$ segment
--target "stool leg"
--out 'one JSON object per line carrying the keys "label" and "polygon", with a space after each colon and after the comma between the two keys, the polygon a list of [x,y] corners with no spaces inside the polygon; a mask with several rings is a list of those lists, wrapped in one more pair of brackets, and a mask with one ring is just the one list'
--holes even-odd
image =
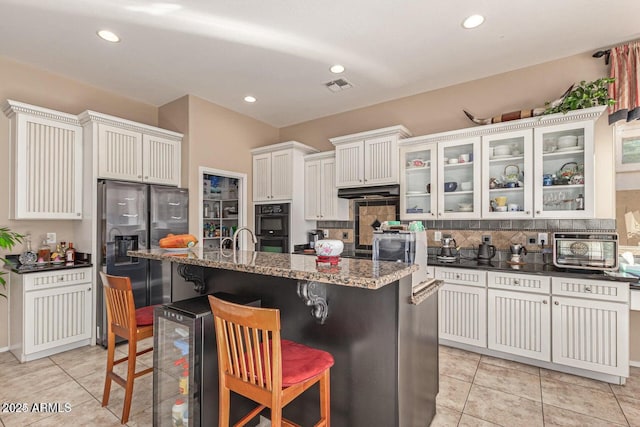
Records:
{"label": "stool leg", "polygon": [[327,369],[322,376],[319,383],[320,391],[320,410],[321,420],[324,420],[325,426],[330,427],[330,369]]}
{"label": "stool leg", "polygon": [[224,385],[221,379],[219,386],[219,427],[229,427],[230,409],[230,390]]}
{"label": "stool leg", "polygon": [[122,424],[127,423],[129,416],[132,397],[135,375],[135,370],[137,355],[137,343],[135,339],[129,341],[128,346],[129,347],[127,365],[127,373],[125,391],[125,396],[123,405]]}
{"label": "stool leg", "polygon": [[107,347],[108,355],[103,395],[102,404],[103,407],[108,405],[110,395],[110,391],[112,380],[111,373],[113,372],[115,353],[115,336],[112,332],[108,332],[107,339],[108,342]]}

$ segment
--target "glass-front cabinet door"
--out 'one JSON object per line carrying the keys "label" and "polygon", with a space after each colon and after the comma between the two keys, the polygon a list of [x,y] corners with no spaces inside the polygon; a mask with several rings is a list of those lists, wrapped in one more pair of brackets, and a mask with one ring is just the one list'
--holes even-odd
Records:
{"label": "glass-front cabinet door", "polygon": [[437,174],[437,147],[435,143],[428,143],[401,147],[400,152],[401,165],[400,172],[401,181],[400,214],[402,220],[429,219],[434,219],[436,214],[437,198],[435,194],[438,188],[436,184]]}
{"label": "glass-front cabinet door", "polygon": [[482,204],[482,218],[521,217],[532,217],[533,213],[533,132],[530,128],[522,131],[516,131],[499,134],[484,136],[482,142],[483,175],[482,180],[483,191]]}
{"label": "glass-front cabinet door", "polygon": [[535,170],[535,216],[541,218],[562,218],[593,217],[594,211],[594,151],[593,147],[594,131],[594,125],[592,121],[584,121],[538,128],[534,129],[534,153],[536,161]]}
{"label": "glass-front cabinet door", "polygon": [[481,152],[480,147],[481,137],[474,137],[461,140],[438,142],[438,189],[436,193],[438,197],[438,219],[479,218],[481,214],[480,197],[481,192],[480,181],[481,161],[479,161]]}

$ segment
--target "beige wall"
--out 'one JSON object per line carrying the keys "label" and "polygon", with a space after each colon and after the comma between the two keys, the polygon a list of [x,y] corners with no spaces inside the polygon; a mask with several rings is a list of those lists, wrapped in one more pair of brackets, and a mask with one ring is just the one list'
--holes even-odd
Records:
{"label": "beige wall", "polygon": [[[0,103],[10,99],[73,114],[77,114],[88,109],[106,113],[153,125],[157,124],[157,107],[128,99],[82,83],[0,57]],[[33,247],[38,247],[41,235],[47,232],[56,232],[58,240],[75,241],[72,221],[13,221],[8,219],[10,206],[10,184],[9,169],[5,161],[9,158],[9,121],[4,114],[0,114],[0,159],[5,160],[0,169],[0,226],[8,226],[16,232],[32,234]],[[0,349],[8,346],[8,312],[6,300],[0,297]],[[18,245],[11,253],[18,253],[22,251],[22,245]],[[80,251],[89,249],[78,247]],[[4,252],[0,251],[0,256],[5,256]]]}
{"label": "beige wall", "polygon": [[[183,159],[182,184],[190,189],[190,233],[199,235],[199,188],[199,166],[247,174],[248,207],[252,206],[252,190],[251,181],[252,159],[249,149],[280,142],[277,128],[194,96],[189,95],[160,108],[160,125],[167,123],[178,126],[175,130],[185,133],[186,155]],[[184,121],[185,103],[188,110],[188,121]],[[248,225],[253,225],[250,211],[247,217]],[[180,104],[181,108],[175,108],[176,103]],[[186,128],[179,128],[186,125]]]}

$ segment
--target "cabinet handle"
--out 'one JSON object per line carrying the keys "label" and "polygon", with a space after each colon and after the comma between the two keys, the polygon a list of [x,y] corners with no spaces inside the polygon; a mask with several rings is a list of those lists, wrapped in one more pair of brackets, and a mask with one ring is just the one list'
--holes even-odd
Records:
{"label": "cabinet handle", "polygon": [[58,281],[64,281],[64,276],[59,276],[58,279]]}
{"label": "cabinet handle", "polygon": [[442,216],[442,212],[439,212],[438,215],[441,216]]}
{"label": "cabinet handle", "polygon": [[520,279],[514,279],[513,282],[513,284],[518,285],[520,283],[519,280]]}
{"label": "cabinet handle", "polygon": [[[525,211],[525,214],[529,215],[530,213],[530,211]],[[539,213],[539,212],[538,211],[538,213]]]}
{"label": "cabinet handle", "polygon": [[460,275],[458,274],[456,274],[455,278],[458,279],[460,279]]}
{"label": "cabinet handle", "polygon": [[559,305],[559,303],[560,302],[556,301],[555,300],[554,305]]}
{"label": "cabinet handle", "polygon": [[145,175],[144,179],[148,179],[150,177],[146,176]]}
{"label": "cabinet handle", "polygon": [[548,304],[547,300],[543,300],[542,303],[546,305],[547,304]]}
{"label": "cabinet handle", "polygon": [[584,290],[586,291],[584,292],[592,292],[592,288],[589,286],[585,286]]}
{"label": "cabinet handle", "polygon": [[136,177],[140,179],[143,177],[140,175],[139,175]]}
{"label": "cabinet handle", "polygon": [[536,214],[540,214],[541,212],[542,211],[538,210],[537,209]]}

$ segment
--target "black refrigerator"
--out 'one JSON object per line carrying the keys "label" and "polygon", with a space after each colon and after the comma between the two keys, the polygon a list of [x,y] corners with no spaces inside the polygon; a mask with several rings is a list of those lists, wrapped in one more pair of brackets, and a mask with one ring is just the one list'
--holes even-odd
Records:
{"label": "black refrigerator", "polygon": [[[171,302],[171,276],[170,263],[126,256],[128,250],[159,248],[159,240],[169,234],[181,234],[188,233],[188,190],[174,187],[107,180],[99,180],[98,185],[98,238],[101,255],[99,259],[99,269],[107,274],[119,276],[129,276],[131,280],[136,308]],[[97,315],[97,342],[106,347],[106,309],[104,305],[101,279],[98,276]]]}

